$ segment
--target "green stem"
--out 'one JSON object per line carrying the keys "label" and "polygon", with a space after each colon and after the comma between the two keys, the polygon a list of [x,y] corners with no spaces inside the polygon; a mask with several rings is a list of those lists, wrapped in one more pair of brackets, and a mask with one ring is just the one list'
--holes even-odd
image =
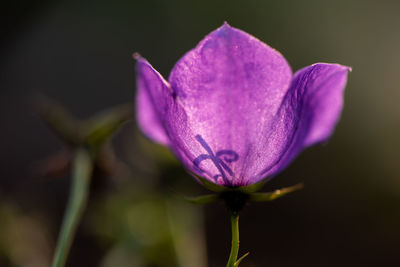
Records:
{"label": "green stem", "polygon": [[227,265],[227,267],[235,267],[238,255],[239,247],[239,215],[236,213],[232,213],[231,216],[232,237],[232,243],[230,255]]}
{"label": "green stem", "polygon": [[87,202],[89,191],[90,178],[91,178],[93,166],[89,153],[84,149],[78,149],[75,156],[73,168],[72,181],[69,197],[60,232],[57,243],[52,265],[54,267],[61,267],[65,266],[66,259],[71,247],[72,242],[79,222],[81,218]]}

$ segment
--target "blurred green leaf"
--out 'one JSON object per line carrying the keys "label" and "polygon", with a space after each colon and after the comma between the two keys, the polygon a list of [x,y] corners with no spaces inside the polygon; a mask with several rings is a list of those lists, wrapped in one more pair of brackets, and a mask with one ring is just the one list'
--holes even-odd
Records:
{"label": "blurred green leaf", "polygon": [[125,122],[133,117],[132,105],[125,104],[114,107],[90,118],[86,120],[78,120],[59,104],[45,97],[39,97],[37,102],[36,109],[39,116],[63,141],[70,145],[75,146],[89,145],[92,148],[97,148],[106,142],[111,135],[115,133],[118,128]]}
{"label": "blurred green leaf", "polygon": [[86,123],[85,136],[85,143],[86,143],[93,147],[97,147],[105,142],[111,135],[115,133],[118,128],[124,123],[133,117],[133,113],[131,105],[125,104],[126,105],[121,105],[108,110],[94,117],[89,119]]}
{"label": "blurred green leaf", "polygon": [[75,145],[79,144],[83,137],[82,134],[82,130],[83,128],[81,122],[77,119],[58,103],[48,98],[43,96],[38,96],[35,102],[35,109],[39,117],[46,123],[48,127],[52,129],[58,137],[69,145]]}

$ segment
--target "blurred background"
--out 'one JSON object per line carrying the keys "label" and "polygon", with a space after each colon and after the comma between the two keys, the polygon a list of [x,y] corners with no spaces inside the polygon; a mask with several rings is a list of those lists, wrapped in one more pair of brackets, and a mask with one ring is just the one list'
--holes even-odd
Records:
{"label": "blurred background", "polygon": [[[242,211],[240,226],[241,241],[240,254],[251,252],[240,266],[400,266],[400,164],[399,160],[400,112],[399,72],[400,68],[400,1],[347,1],[269,1],[265,0],[231,1],[206,0],[200,1],[173,0],[121,1],[22,1],[10,2],[2,8],[0,64],[0,239],[0,266],[49,267],[68,195],[70,176],[68,171],[53,173],[45,168],[60,163],[63,154],[58,154],[65,146],[34,112],[33,103],[36,95],[44,95],[59,103],[78,118],[83,119],[119,104],[133,104],[135,92],[134,61],[131,54],[138,52],[146,58],[166,77],[176,61],[207,34],[225,21],[255,36],[281,52],[295,70],[316,62],[340,63],[352,67],[346,91],[343,115],[334,135],[327,145],[314,147],[303,152],[291,166],[264,187],[264,192],[304,181],[305,189],[273,202],[249,205]],[[230,250],[230,227],[228,213],[222,203],[201,207],[184,203],[173,195],[199,195],[207,192],[190,177],[165,149],[151,143],[141,136],[132,117],[113,138],[112,149],[115,155],[113,172],[95,172],[89,202],[68,259],[67,266],[187,266],[191,267],[224,266]]]}

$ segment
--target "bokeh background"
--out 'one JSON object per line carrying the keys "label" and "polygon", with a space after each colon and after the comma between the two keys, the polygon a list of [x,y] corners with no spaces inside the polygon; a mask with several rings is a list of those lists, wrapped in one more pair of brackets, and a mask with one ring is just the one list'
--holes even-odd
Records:
{"label": "bokeh background", "polygon": [[[67,199],[70,180],[69,173],[45,178],[40,171],[44,159],[61,150],[64,145],[35,113],[32,104],[36,95],[44,95],[55,100],[79,118],[85,118],[118,104],[133,103],[135,92],[134,61],[131,54],[140,51],[164,76],[168,75],[175,62],[207,34],[227,21],[233,26],[247,31],[280,51],[295,70],[316,62],[334,62],[352,66],[346,91],[343,116],[329,144],[308,149],[285,171],[265,186],[264,191],[303,182],[305,189],[271,203],[248,205],[241,214],[241,253],[251,251],[242,266],[400,266],[400,141],[400,90],[399,86],[400,62],[400,2],[387,0],[289,1],[148,0],[144,1],[23,1],[10,2],[2,8],[0,67],[0,266],[49,266]],[[189,177],[167,151],[151,143],[139,134],[133,118],[113,137],[113,145],[120,170],[112,175],[95,175],[89,204],[71,251],[67,266],[186,266],[190,267],[224,266],[230,250],[230,229],[228,213],[221,203],[202,207],[192,206],[174,198],[174,194],[196,195],[207,192]]]}

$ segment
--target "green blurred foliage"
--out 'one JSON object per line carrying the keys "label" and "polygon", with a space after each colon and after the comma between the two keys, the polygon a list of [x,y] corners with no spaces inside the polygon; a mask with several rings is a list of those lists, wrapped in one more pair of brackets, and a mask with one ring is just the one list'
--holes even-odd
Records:
{"label": "green blurred foliage", "polygon": [[0,210],[1,225],[0,230],[0,266],[40,267],[49,265],[53,245],[48,231],[46,228],[46,221],[43,220],[39,214],[28,214],[25,212],[17,205],[9,200],[1,199]]}

